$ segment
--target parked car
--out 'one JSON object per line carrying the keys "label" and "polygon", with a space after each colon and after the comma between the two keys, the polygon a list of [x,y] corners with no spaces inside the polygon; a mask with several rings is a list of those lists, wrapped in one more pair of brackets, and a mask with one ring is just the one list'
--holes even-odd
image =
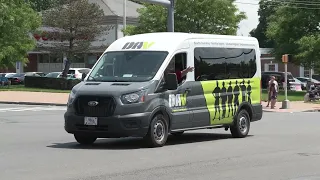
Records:
{"label": "parked car", "polygon": [[12,82],[10,83],[13,85],[23,84],[24,82],[25,73],[9,73],[4,77],[9,78],[7,79]]}
{"label": "parked car", "polygon": [[70,68],[68,72],[68,74],[72,74],[76,77],[74,78],[80,79],[82,78],[82,74],[84,73],[87,74],[91,71],[90,70],[89,68]]}
{"label": "parked car", "polygon": [[25,76],[33,76],[44,77],[45,75],[45,73],[41,72],[27,72],[26,71]]}
{"label": "parked car", "polygon": [[295,78],[293,79],[296,81],[292,82],[289,82],[290,86],[290,90],[295,91],[300,91],[304,90],[306,86],[303,84],[305,83],[303,83],[299,80]]}
{"label": "parked car", "polygon": [[46,75],[45,76],[45,77],[54,78],[59,78],[62,72],[51,72]]}
{"label": "parked car", "polygon": [[5,77],[6,75],[6,73],[0,73],[0,86],[7,86],[11,84],[12,83],[8,80],[9,79]]}
{"label": "parked car", "polygon": [[[268,87],[268,83],[270,79],[271,76],[275,76],[277,82],[278,82],[280,90],[281,89],[283,88],[283,84],[285,80],[285,72],[262,72],[262,88],[265,89]],[[289,72],[287,74],[288,82],[287,82],[289,86],[288,89],[292,89],[291,85],[292,84],[292,86],[296,86],[291,83],[289,82],[295,82],[293,75]]]}
{"label": "parked car", "polygon": [[319,74],[315,74],[311,76],[313,77],[312,78],[317,80],[320,81],[320,75]]}
{"label": "parked car", "polygon": [[311,80],[312,83],[314,83],[314,85],[319,86],[320,85],[320,81],[317,80],[312,78],[311,79],[307,77],[297,77],[297,79],[304,83],[305,83],[305,84],[307,88],[307,84],[308,80]]}

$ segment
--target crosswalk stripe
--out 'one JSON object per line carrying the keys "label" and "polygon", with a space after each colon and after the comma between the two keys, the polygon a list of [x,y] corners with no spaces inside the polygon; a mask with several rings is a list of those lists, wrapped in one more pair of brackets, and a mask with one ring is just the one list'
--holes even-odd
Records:
{"label": "crosswalk stripe", "polygon": [[64,111],[68,108],[64,107],[21,107],[17,108],[2,108],[0,109],[0,113],[3,112],[14,112],[31,111]]}

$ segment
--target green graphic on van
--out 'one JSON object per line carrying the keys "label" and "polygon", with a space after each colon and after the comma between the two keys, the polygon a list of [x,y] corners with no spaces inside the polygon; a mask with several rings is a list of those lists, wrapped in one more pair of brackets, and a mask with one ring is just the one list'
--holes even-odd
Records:
{"label": "green graphic on van", "polygon": [[170,94],[169,97],[169,107],[173,108],[176,107],[185,107],[187,103],[187,93],[183,93],[185,94]]}
{"label": "green graphic on van", "polygon": [[210,114],[210,119],[211,125],[224,124],[231,123],[238,109],[240,104],[244,102],[248,102],[250,104],[260,104],[260,78],[249,78],[247,79],[236,79],[228,80],[206,81],[201,81],[202,86],[208,110]]}
{"label": "green graphic on van", "polygon": [[148,49],[156,42],[127,42],[123,47],[122,49]]}

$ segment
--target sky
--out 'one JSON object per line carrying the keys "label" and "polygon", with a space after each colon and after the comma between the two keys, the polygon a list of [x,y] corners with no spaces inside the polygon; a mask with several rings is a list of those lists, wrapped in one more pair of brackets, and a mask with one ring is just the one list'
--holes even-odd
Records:
{"label": "sky", "polygon": [[235,3],[237,6],[239,10],[245,12],[247,16],[247,19],[240,22],[239,27],[237,34],[237,35],[242,36],[249,36],[249,32],[257,26],[259,22],[258,18],[258,14],[259,4],[258,6],[259,0],[237,0]]}

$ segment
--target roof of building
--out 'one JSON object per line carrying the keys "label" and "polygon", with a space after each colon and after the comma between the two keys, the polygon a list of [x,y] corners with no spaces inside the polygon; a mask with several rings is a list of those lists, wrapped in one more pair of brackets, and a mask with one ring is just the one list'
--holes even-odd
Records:
{"label": "roof of building", "polygon": [[261,55],[262,54],[271,54],[271,51],[274,49],[270,48],[260,48]]}
{"label": "roof of building", "polygon": [[[89,0],[89,2],[98,4],[100,7],[104,12],[105,16],[118,16],[122,17],[123,15],[123,1],[121,0]],[[126,7],[126,13],[127,17],[131,17],[136,18],[140,15],[139,14],[137,11],[137,9],[144,7],[143,6],[134,2],[127,0]]]}

